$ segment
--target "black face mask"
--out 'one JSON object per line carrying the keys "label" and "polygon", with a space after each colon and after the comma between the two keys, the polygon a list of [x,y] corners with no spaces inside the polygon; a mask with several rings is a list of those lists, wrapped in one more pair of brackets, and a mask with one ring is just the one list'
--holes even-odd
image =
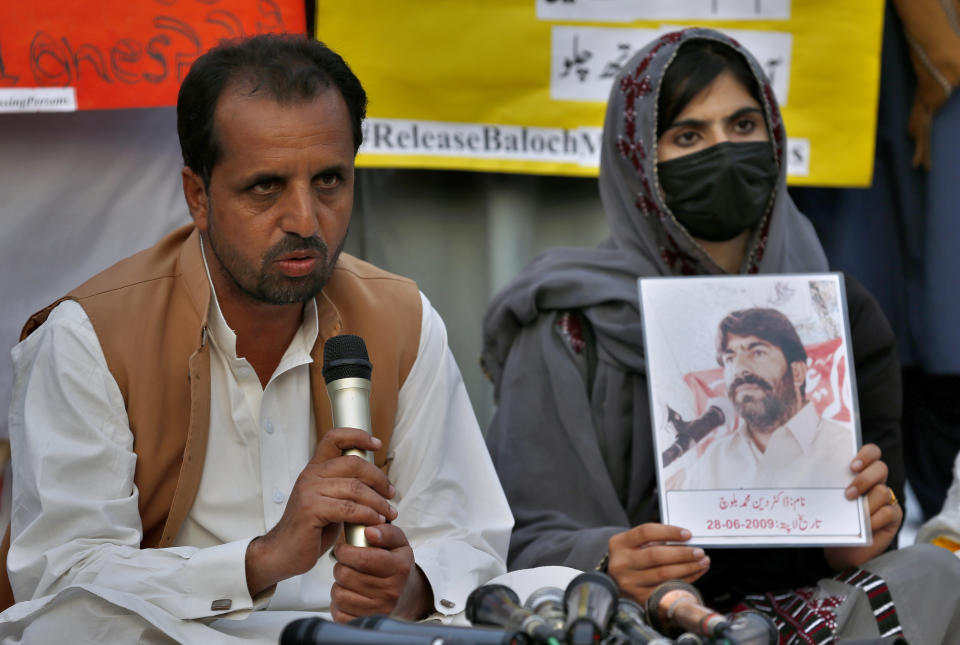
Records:
{"label": "black face mask", "polygon": [[773,156],[772,145],[769,141],[756,142],[723,142],[689,155],[658,163],[659,182],[665,194],[665,202],[676,218],[693,237],[716,242],[727,241],[755,225],[764,215],[778,178],[779,172]]}

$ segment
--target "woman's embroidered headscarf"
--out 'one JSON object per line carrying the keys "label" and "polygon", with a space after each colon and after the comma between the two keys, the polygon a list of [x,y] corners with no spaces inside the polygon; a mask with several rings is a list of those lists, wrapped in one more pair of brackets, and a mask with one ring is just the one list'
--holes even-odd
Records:
{"label": "woman's embroidered headscarf", "polygon": [[720,42],[742,55],[756,79],[764,115],[780,173],[772,208],[753,229],[741,273],[783,273],[827,271],[828,263],[811,224],[797,209],[786,191],[786,135],[773,91],[758,61],[734,39],[714,30],[696,28],[665,34],[636,53],[615,78],[608,101],[602,141],[599,188],[612,236],[595,249],[555,248],[539,256],[492,301],[484,320],[484,346],[481,361],[497,388],[502,367],[517,332],[547,310],[582,309],[595,330],[600,359],[630,370],[643,370],[644,364],[636,278],[644,276],[713,274],[724,273],[673,216],[661,196],[657,175],[657,108],[663,75],[684,43],[700,39]]}

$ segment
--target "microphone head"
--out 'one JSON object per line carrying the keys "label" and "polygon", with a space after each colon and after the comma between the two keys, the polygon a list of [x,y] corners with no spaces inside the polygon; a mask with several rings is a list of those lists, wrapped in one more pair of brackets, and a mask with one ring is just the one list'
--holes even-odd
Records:
{"label": "microphone head", "polygon": [[566,624],[566,608],[563,603],[564,591],[557,587],[543,587],[529,594],[523,608],[542,617],[549,627],[562,634]]}
{"label": "microphone head", "polygon": [[545,603],[549,602],[553,602],[563,606],[564,591],[557,587],[543,587],[530,594],[524,604],[524,608],[537,613],[538,608]]}
{"label": "microphone head", "polygon": [[645,609],[640,604],[628,598],[622,597],[618,599],[616,611],[625,613],[627,615],[641,622],[647,622]]}
{"label": "microphone head", "polygon": [[764,614],[754,610],[746,610],[727,617],[730,621],[730,632],[741,645],[777,645],[779,641],[779,631],[771,618]]}
{"label": "microphone head", "polygon": [[324,345],[324,355],[322,373],[327,384],[342,378],[361,378],[369,380],[372,373],[372,364],[370,363],[365,343],[360,336],[344,334],[328,338]]}
{"label": "microphone head", "polygon": [[498,584],[489,584],[476,588],[469,596],[466,603],[465,616],[472,624],[481,625],[503,625],[502,618],[509,615],[519,606],[519,598],[515,592],[507,586]]}
{"label": "microphone head", "polygon": [[610,576],[596,571],[581,573],[569,583],[564,596],[567,618],[566,626],[568,643],[572,645],[579,645],[598,641],[604,637],[613,614],[619,591],[617,585]]}
{"label": "microphone head", "polygon": [[[658,585],[647,599],[646,613],[649,622],[657,631],[664,632],[670,627],[667,615],[667,607],[661,607],[668,594],[678,597],[682,594],[691,596],[691,600],[701,606],[703,602],[702,597],[698,590],[692,585],[679,580],[671,580]],[[670,605],[674,601],[671,596]]]}
{"label": "microphone head", "polygon": [[596,571],[589,571],[577,575],[568,585],[564,594],[564,604],[569,605],[572,597],[581,592],[581,588],[585,585],[589,585],[593,588],[598,589],[600,594],[605,592],[609,595],[611,607],[614,603],[619,595],[619,590],[615,582],[609,575]]}

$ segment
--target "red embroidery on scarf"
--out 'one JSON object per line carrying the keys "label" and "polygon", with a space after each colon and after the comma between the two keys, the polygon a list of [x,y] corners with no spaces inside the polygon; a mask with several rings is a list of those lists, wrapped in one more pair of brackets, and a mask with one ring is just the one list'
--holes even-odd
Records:
{"label": "red embroidery on scarf", "polygon": [[561,335],[568,343],[576,354],[581,354],[585,347],[585,340],[583,328],[580,320],[575,316],[569,312],[565,312],[558,317],[556,322],[556,326]]}
{"label": "red embroidery on scarf", "polygon": [[763,83],[763,92],[767,105],[767,111],[770,115],[771,123],[771,128],[775,142],[775,148],[778,166],[782,168],[784,163],[784,152],[782,143],[785,139],[785,134],[782,121],[773,90],[769,83]]}
{"label": "red embroidery on scarf", "polygon": [[670,270],[673,275],[696,275],[699,273],[695,264],[686,255],[679,251],[674,240],[667,233],[665,245],[660,250],[662,258]]}
{"label": "red embroidery on scarf", "polygon": [[637,97],[642,97],[648,94],[652,89],[652,82],[649,76],[645,76],[637,81],[637,75],[628,75],[621,80],[620,85],[621,91],[626,95],[629,106]]}
{"label": "red embroidery on scarf", "polygon": [[660,40],[662,44],[670,44],[675,43],[682,39],[687,30],[685,29],[680,31],[672,32],[668,33],[661,36]]}
{"label": "red embroidery on scarf", "polygon": [[651,52],[641,60],[636,69],[633,76],[638,76],[644,73],[647,68],[652,60],[654,56],[654,52]]}

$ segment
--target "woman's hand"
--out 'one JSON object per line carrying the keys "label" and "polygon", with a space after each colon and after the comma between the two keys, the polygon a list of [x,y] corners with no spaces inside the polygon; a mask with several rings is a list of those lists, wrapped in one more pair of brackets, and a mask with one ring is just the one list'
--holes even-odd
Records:
{"label": "woman's hand", "polygon": [[609,543],[608,573],[614,578],[623,593],[642,605],[657,585],[670,580],[681,580],[691,583],[702,576],[709,568],[710,561],[701,548],[665,543],[687,541],[692,535],[687,529],[656,523],[646,523],[611,537]]}
{"label": "woman's hand", "polygon": [[824,554],[831,567],[837,571],[853,566],[859,566],[884,552],[895,537],[903,519],[903,510],[890,487],[886,485],[888,470],[886,464],[882,461],[880,448],[874,444],[864,444],[851,463],[851,469],[856,475],[845,493],[847,498],[853,500],[865,494],[868,502],[873,542],[870,546],[838,547],[825,547]]}

